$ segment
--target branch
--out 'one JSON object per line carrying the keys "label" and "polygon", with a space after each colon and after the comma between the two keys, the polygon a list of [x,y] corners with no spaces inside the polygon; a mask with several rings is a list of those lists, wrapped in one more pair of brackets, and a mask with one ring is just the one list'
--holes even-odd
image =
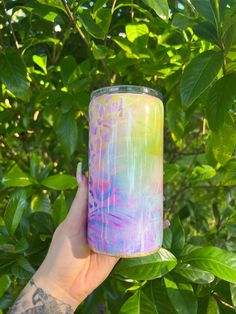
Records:
{"label": "branch", "polygon": [[84,34],[78,25],[76,20],[73,15],[66,1],[67,0],[61,0],[64,7],[67,13],[70,20],[75,27],[75,28],[82,38],[87,45],[89,46],[89,43],[86,38]]}
{"label": "branch", "polygon": [[7,11],[6,6],[4,0],[2,0],[3,10],[5,16],[9,23],[10,29],[11,29],[12,37],[13,37],[16,48],[19,49],[20,47],[20,46],[17,40],[12,24],[11,19],[7,13]]}

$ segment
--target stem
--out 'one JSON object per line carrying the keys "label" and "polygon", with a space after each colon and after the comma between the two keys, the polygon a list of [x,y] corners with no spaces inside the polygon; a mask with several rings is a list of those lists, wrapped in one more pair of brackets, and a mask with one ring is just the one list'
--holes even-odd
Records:
{"label": "stem", "polygon": [[82,31],[77,23],[77,22],[72,13],[70,10],[69,6],[67,4],[66,0],[61,0],[64,7],[67,13],[69,18],[74,25],[77,31],[80,35],[86,44],[89,46],[89,43],[84,34],[83,31]]}
{"label": "stem", "polygon": [[18,42],[16,37],[15,32],[12,25],[11,19],[7,13],[6,5],[5,4],[4,0],[2,0],[3,11],[6,18],[8,20],[12,35],[16,48],[19,49],[20,47],[19,43]]}
{"label": "stem", "polygon": [[117,0],[114,0],[112,4],[111,14],[112,13],[113,14],[115,9],[116,1]]}

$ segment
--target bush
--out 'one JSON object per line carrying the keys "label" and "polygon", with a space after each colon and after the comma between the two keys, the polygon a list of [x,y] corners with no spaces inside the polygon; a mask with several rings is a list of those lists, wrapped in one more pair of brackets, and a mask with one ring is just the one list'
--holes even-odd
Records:
{"label": "bush", "polygon": [[236,254],[235,250],[236,228],[235,200],[236,196],[236,160],[235,156],[236,136],[235,118],[236,74],[236,5],[234,0],[208,0],[202,1],[168,0],[152,1],[82,1],[80,5],[75,1],[44,0],[30,1],[17,1],[2,0],[2,8],[0,66],[1,95],[0,104],[0,276],[0,308],[5,312],[44,258],[54,230],[66,215],[76,190],[75,169],[78,161],[82,161],[86,172],[87,168],[88,134],[88,105],[91,91],[102,86],[117,84],[129,84],[149,86],[162,92],[165,106],[165,217],[171,220],[171,227],[164,232],[163,248],[156,254],[142,258],[122,259],[107,280],[79,306],[77,313],[144,313],[187,313],[235,313],[236,303]]}

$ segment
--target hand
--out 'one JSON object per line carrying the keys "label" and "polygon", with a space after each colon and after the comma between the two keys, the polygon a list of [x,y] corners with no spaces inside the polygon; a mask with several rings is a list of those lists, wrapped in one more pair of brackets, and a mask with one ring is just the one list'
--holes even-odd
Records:
{"label": "hand", "polygon": [[83,176],[81,184],[78,190],[69,212],[65,220],[59,225],[54,234],[47,256],[33,278],[36,285],[43,289],[49,294],[67,304],[71,305],[74,309],[97,287],[103,282],[119,259],[119,258],[96,253],[89,248],[86,238],[87,203],[88,187],[87,178]]}

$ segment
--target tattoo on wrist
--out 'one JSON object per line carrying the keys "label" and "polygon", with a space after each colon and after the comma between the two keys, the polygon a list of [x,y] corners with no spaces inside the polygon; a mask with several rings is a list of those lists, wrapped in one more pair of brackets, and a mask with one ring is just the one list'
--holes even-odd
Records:
{"label": "tattoo on wrist", "polygon": [[55,298],[39,287],[38,288],[32,278],[30,281],[30,289],[32,289],[31,293],[23,291],[19,296],[13,306],[7,314],[70,314],[74,313],[72,307]]}

